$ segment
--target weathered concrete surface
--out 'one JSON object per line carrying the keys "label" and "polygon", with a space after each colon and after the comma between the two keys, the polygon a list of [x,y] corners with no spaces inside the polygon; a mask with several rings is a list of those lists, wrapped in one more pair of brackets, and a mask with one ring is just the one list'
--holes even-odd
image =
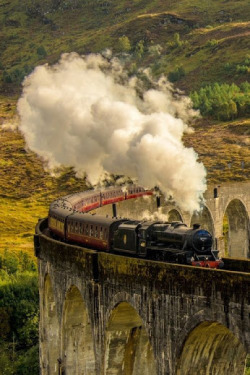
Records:
{"label": "weathered concrete surface", "polygon": [[[207,374],[234,375],[243,374],[246,355],[250,352],[250,273],[203,269],[130,258],[92,251],[54,241],[41,234],[38,227],[35,240],[36,252],[39,262],[40,318],[40,352],[41,374],[94,375],[164,375],[172,374],[189,375]],[[249,270],[249,261],[245,261],[241,268]]]}
{"label": "weathered concrete surface", "polygon": [[[211,232],[215,238],[215,242],[214,247],[221,251],[221,256],[228,255],[232,257],[241,257],[250,258],[250,182],[242,183],[231,183],[219,185],[209,186],[205,194],[205,204],[202,213],[190,215],[190,213],[181,211],[172,201],[165,201],[161,199],[162,206],[161,211],[169,221],[182,220],[188,225],[199,222],[203,227]],[[132,216],[136,219],[140,219],[148,213],[152,213],[157,210],[155,197],[147,197],[135,201],[133,200],[117,204],[117,209],[118,215],[131,218]],[[99,212],[112,214],[112,207],[102,207]],[[223,221],[226,216],[229,227],[228,234],[224,232]],[[227,237],[228,249],[225,249],[225,237]]]}

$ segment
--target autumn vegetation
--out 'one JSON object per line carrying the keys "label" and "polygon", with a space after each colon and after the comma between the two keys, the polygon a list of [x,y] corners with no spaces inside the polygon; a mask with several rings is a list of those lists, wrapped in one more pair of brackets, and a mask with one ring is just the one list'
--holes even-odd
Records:
{"label": "autumn vegetation", "polygon": [[[174,87],[192,98],[195,109],[199,110],[202,116],[193,125],[195,132],[184,136],[184,145],[194,148],[207,169],[209,184],[216,184],[231,181],[245,181],[249,179],[250,163],[249,141],[250,129],[249,113],[250,109],[249,5],[247,0],[230,1],[216,0],[207,2],[185,0],[178,2],[167,0],[127,0],[123,1],[109,0],[42,0],[2,0],[0,8],[0,168],[0,348],[0,375],[38,375],[38,295],[36,259],[33,254],[33,233],[38,217],[46,217],[49,203],[58,196],[89,188],[86,178],[77,178],[72,167],[58,169],[56,176],[51,176],[44,168],[43,162],[25,146],[24,140],[16,127],[5,126],[17,122],[16,102],[21,93],[23,79],[38,65],[56,63],[62,53],[75,51],[80,54],[101,53],[106,49],[111,49],[114,56],[119,57],[131,76],[136,75],[142,77],[143,69],[148,68],[155,80],[165,74]],[[248,360],[246,374],[250,375],[250,364]]]}

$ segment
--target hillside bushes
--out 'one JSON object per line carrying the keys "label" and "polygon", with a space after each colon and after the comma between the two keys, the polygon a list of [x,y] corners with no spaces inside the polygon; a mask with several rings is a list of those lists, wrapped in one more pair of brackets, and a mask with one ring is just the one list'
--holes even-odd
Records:
{"label": "hillside bushes", "polygon": [[232,84],[233,85],[225,84],[221,84],[215,83],[215,84],[206,86],[198,91],[195,91],[190,95],[195,109],[199,109],[202,115],[205,116],[211,117],[215,119],[225,121],[234,119],[239,117],[248,115],[250,112],[250,85],[247,81],[239,86]]}
{"label": "hillside bushes", "polygon": [[39,375],[38,342],[38,316],[39,304],[38,291],[37,268],[36,264],[32,258],[26,253],[21,252],[17,255],[7,251],[2,255],[0,255],[0,375],[24,375],[28,374]]}

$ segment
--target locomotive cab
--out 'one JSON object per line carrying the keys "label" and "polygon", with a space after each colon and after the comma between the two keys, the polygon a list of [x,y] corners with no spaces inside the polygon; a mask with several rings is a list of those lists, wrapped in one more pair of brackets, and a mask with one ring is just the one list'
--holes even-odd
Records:
{"label": "locomotive cab", "polygon": [[140,222],[136,221],[129,221],[123,223],[119,225],[118,229],[114,232],[113,245],[113,250],[117,252],[124,252],[137,255],[138,241],[138,227],[140,226]]}

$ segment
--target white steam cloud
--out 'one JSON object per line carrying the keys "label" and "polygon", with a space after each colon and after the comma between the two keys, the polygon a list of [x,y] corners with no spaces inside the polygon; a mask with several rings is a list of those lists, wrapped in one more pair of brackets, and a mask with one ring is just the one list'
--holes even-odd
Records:
{"label": "white steam cloud", "polygon": [[197,156],[193,149],[184,147],[182,140],[183,133],[191,129],[184,123],[193,115],[189,100],[174,95],[169,84],[163,79],[146,91],[138,78],[129,78],[117,59],[108,60],[99,55],[80,56],[76,54],[64,54],[58,64],[51,67],[47,65],[37,67],[32,74],[25,79],[23,93],[18,103],[18,109],[21,119],[20,128],[30,149],[45,159],[50,168],[62,165],[73,166],[79,175],[86,172],[90,182],[96,184],[105,173],[115,173],[137,178],[139,183],[147,187],[158,186],[167,196],[171,195],[182,209],[191,211],[199,209],[199,203],[206,188],[205,178],[206,173],[203,165],[197,162]]}

